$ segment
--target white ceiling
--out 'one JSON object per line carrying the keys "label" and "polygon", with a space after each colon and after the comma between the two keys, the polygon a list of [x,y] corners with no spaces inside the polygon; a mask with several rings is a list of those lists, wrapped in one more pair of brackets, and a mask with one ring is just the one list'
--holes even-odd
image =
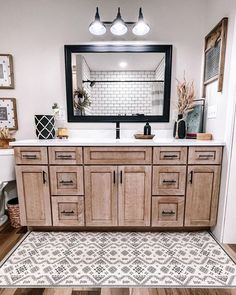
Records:
{"label": "white ceiling", "polygon": [[[82,53],[82,54],[86,61],[91,71],[154,71],[164,56],[164,53]],[[123,68],[118,65],[122,62],[126,62],[127,66]],[[73,60],[75,60],[75,56],[73,56],[72,59],[73,64],[74,64]]]}

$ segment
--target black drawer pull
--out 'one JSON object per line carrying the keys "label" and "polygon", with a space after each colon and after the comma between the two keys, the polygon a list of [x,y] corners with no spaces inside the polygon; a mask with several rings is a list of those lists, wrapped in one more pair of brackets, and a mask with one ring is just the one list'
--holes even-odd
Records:
{"label": "black drawer pull", "polygon": [[59,182],[60,184],[65,185],[73,185],[73,180],[65,181],[63,180]]}
{"label": "black drawer pull", "polygon": [[57,158],[64,159],[71,159],[72,157],[72,155],[58,155]]}
{"label": "black drawer pull", "polygon": [[163,180],[162,183],[167,184],[171,184],[169,185],[174,184],[176,183],[176,180]]}
{"label": "black drawer pull", "polygon": [[25,159],[37,159],[37,155],[23,155],[21,156]]}
{"label": "black drawer pull", "polygon": [[177,155],[164,155],[164,158],[177,158],[179,156]]}
{"label": "black drawer pull", "polygon": [[64,210],[60,213],[62,214],[70,216],[68,215],[73,215],[76,213],[72,210],[70,211],[66,211]]}
{"label": "black drawer pull", "polygon": [[198,158],[213,158],[215,156],[213,155],[199,155]]}
{"label": "black drawer pull", "polygon": [[176,214],[173,210],[169,211],[164,211],[163,209],[162,214],[162,215],[171,216]]}

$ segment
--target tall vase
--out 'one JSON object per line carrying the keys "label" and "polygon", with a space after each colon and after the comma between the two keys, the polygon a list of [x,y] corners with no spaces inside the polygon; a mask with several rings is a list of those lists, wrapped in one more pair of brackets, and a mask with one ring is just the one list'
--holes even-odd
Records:
{"label": "tall vase", "polygon": [[184,139],[186,136],[186,124],[182,114],[180,114],[178,115],[178,119],[175,123],[174,126],[174,130],[173,134],[174,138],[179,139]]}

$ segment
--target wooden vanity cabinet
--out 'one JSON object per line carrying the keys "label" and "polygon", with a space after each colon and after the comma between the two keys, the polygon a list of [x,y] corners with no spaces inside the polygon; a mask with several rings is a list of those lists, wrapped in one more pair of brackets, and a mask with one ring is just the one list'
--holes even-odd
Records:
{"label": "wooden vanity cabinet", "polygon": [[216,225],[222,154],[223,148],[219,146],[195,147],[164,146],[159,147],[40,147],[15,147],[16,167],[16,173],[21,219],[21,224],[28,226],[50,226],[109,227],[162,227],[192,227],[208,227]]}
{"label": "wooden vanity cabinet", "polygon": [[118,222],[119,226],[150,226],[151,202],[151,166],[122,166],[118,168],[119,181],[118,186],[119,221]]}
{"label": "wooden vanity cabinet", "polygon": [[221,167],[216,165],[212,166],[201,165],[193,166],[190,165],[188,168],[188,176],[186,196],[185,224],[187,226],[204,226],[209,227],[215,225],[217,216],[218,201],[220,182],[220,175]]}
{"label": "wooden vanity cabinet", "polygon": [[151,166],[85,166],[85,191],[86,225],[89,226],[150,226],[151,200]]}
{"label": "wooden vanity cabinet", "polygon": [[48,226],[52,224],[51,217],[50,191],[49,188],[49,181],[48,166],[16,166],[16,173],[17,185],[19,200],[20,211],[21,225],[34,226]]}
{"label": "wooden vanity cabinet", "polygon": [[85,217],[87,226],[118,226],[117,215],[117,189],[118,191],[117,182],[117,166],[87,166],[84,168],[85,174]]}

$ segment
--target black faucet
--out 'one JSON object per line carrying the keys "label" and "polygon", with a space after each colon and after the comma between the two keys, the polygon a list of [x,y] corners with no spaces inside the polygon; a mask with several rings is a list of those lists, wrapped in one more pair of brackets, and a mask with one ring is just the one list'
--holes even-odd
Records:
{"label": "black faucet", "polygon": [[120,139],[120,122],[116,122],[116,139]]}

